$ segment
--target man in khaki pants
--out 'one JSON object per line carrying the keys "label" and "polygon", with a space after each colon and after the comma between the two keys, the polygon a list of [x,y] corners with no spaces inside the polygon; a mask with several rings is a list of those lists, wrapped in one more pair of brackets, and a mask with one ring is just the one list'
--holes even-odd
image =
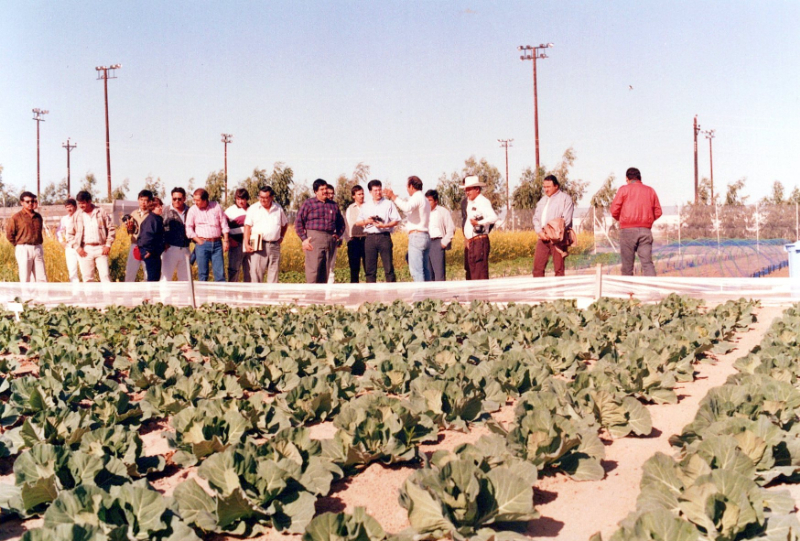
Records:
{"label": "man in khaki pants", "polygon": [[72,229],[67,232],[67,243],[77,251],[79,258],[79,264],[84,282],[90,282],[95,281],[95,270],[96,268],[100,282],[110,282],[109,265],[108,256],[115,239],[116,229],[109,215],[99,207],[93,205],[91,193],[82,190],[75,196],[80,210],[73,221]]}
{"label": "man in khaki pants", "polygon": [[39,282],[47,282],[44,263],[43,248],[43,217],[35,211],[36,197],[33,193],[26,191],[19,196],[23,207],[22,210],[12,216],[6,227],[6,234],[10,243],[15,246],[15,254],[18,265],[20,282],[34,281]]}

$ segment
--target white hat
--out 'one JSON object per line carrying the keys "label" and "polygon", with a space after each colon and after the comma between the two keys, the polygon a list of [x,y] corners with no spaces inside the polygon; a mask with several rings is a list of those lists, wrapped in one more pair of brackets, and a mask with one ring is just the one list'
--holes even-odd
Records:
{"label": "white hat", "polygon": [[467,176],[464,180],[464,182],[461,188],[465,189],[473,187],[486,187],[485,183],[481,182],[479,176],[475,175],[471,176]]}

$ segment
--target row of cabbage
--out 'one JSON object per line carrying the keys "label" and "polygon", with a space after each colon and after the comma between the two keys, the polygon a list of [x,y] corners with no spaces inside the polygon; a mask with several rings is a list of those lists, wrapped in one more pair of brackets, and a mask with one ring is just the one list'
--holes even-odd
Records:
{"label": "row of cabbage", "polygon": [[[0,321],[0,404],[0,452],[14,462],[15,485],[0,485],[0,508],[23,517],[44,515],[44,528],[26,533],[27,539],[85,537],[187,539],[214,533],[253,536],[272,528],[316,539],[333,528],[346,536],[385,537],[379,525],[362,513],[315,517],[315,502],[330,493],[332,484],[356,474],[371,462],[419,462],[423,466],[405,482],[400,498],[410,520],[415,538],[487,536],[536,516],[531,492],[537,476],[561,471],[579,480],[602,479],[603,445],[597,434],[604,428],[614,437],[651,432],[651,420],[642,402],[675,402],[675,383],[693,379],[693,364],[711,351],[728,351],[732,332],[752,321],[753,302],[732,302],[705,312],[698,301],[673,296],[656,305],[605,299],[580,312],[570,301],[537,306],[425,302],[364,305],[355,312],[337,307],[264,307],[242,310],[214,304],[195,311],[151,304],[132,309],[27,308],[19,323],[6,314]],[[436,441],[441,429],[467,430],[475,422],[486,422],[495,434],[449,453],[423,454],[418,445]],[[178,486],[171,498],[160,495],[148,483],[176,469],[196,465],[212,492],[190,479]],[[169,421],[172,456],[146,456],[140,433]],[[491,420],[491,413],[510,400],[517,400],[515,422],[507,430]],[[331,440],[311,439],[307,426],[331,419],[338,430]],[[16,375],[17,363],[35,360],[38,372]]]}
{"label": "row of cabbage", "polygon": [[[632,541],[658,539],[666,541],[737,540],[753,539],[775,541],[791,541],[800,539],[800,526],[795,511],[795,502],[788,491],[780,489],[782,484],[800,482],[800,365],[797,361],[800,344],[800,305],[795,305],[773,323],[759,346],[734,363],[738,373],[730,377],[724,385],[711,390],[701,403],[695,419],[669,440],[675,451],[674,458],[659,452],[645,463],[636,509],[622,522],[610,541]],[[600,541],[600,535],[591,538]]]}

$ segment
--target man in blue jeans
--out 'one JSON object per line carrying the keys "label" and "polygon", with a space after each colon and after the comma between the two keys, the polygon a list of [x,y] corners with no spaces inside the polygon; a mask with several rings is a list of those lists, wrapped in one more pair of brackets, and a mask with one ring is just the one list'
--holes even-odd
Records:
{"label": "man in blue jeans", "polygon": [[216,202],[210,202],[208,192],[202,188],[198,188],[193,194],[195,205],[188,210],[185,224],[187,237],[194,241],[196,246],[194,251],[198,267],[198,277],[200,281],[207,281],[209,276],[208,266],[211,262],[215,282],[226,282],[223,252],[227,252],[229,248],[228,236],[230,228],[221,206]]}
{"label": "man in blue jeans", "polygon": [[416,176],[410,176],[407,182],[407,190],[410,197],[406,200],[399,199],[390,188],[385,190],[386,197],[394,202],[401,211],[405,213],[408,236],[408,258],[409,268],[413,281],[418,282],[430,281],[431,279],[428,263],[431,242],[429,232],[429,226],[431,210],[431,205],[422,192],[423,182]]}

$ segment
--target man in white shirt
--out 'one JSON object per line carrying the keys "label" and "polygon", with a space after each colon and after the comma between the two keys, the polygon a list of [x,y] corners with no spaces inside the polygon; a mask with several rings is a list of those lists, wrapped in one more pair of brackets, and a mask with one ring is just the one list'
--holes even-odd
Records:
{"label": "man in white shirt", "polygon": [[463,187],[467,196],[467,219],[464,225],[465,245],[465,267],[467,267],[469,280],[489,279],[488,269],[490,246],[488,234],[490,226],[496,222],[498,218],[488,199],[482,195],[481,189],[487,185],[479,180],[479,176],[469,176],[464,179]]}
{"label": "man in white shirt", "polygon": [[69,278],[70,282],[76,283],[80,281],[78,271],[79,267],[78,260],[78,255],[75,249],[67,244],[66,232],[74,229],[73,221],[74,221],[77,209],[77,203],[75,199],[70,198],[65,201],[65,208],[68,214],[61,218],[59,228],[57,229],[56,236],[58,240],[64,248]]}
{"label": "man in white shirt", "polygon": [[552,255],[555,276],[565,276],[565,266],[564,262],[568,248],[564,238],[548,238],[547,233],[547,226],[552,220],[563,219],[564,232],[572,228],[572,221],[574,209],[574,204],[572,199],[567,193],[560,190],[560,184],[556,176],[548,174],[543,181],[543,196],[539,201],[535,209],[533,220],[534,229],[538,236],[537,244],[535,248],[533,267],[533,277],[544,277],[546,268],[550,255]]}
{"label": "man in white shirt", "polygon": [[445,251],[450,249],[451,243],[455,233],[456,228],[450,211],[439,205],[439,193],[435,190],[428,190],[425,195],[430,204],[431,208],[429,231],[431,238],[431,244],[428,262],[430,275],[432,281],[446,281],[446,264]]}
{"label": "man in white shirt", "polygon": [[235,191],[234,196],[235,204],[226,209],[225,213],[230,229],[229,233],[230,243],[228,254],[228,282],[239,282],[240,274],[243,276],[243,281],[248,283],[250,274],[249,269],[249,258],[243,250],[242,245],[244,237],[243,232],[244,223],[249,204],[249,194],[246,189],[240,188]]}
{"label": "man in white shirt", "polygon": [[410,196],[408,200],[399,199],[390,188],[386,190],[386,197],[394,202],[400,210],[406,214],[406,220],[408,236],[408,262],[413,281],[418,282],[430,281],[428,262],[431,240],[429,232],[429,225],[431,210],[430,204],[423,194],[422,190],[423,182],[416,176],[410,176],[407,183],[407,190]]}
{"label": "man in white shirt", "polygon": [[244,250],[249,259],[249,276],[245,275],[245,282],[261,283],[266,272],[268,283],[278,283],[279,279],[280,255],[281,247],[288,225],[288,220],[283,210],[274,200],[274,190],[269,186],[260,187],[258,196],[259,202],[248,208],[244,223]]}
{"label": "man in white shirt", "polygon": [[371,200],[366,201],[361,207],[356,225],[363,227],[367,236],[365,242],[365,266],[367,283],[375,283],[377,279],[377,267],[378,255],[380,255],[387,283],[396,281],[393,263],[393,246],[391,234],[395,226],[399,223],[401,218],[395,204],[391,201],[383,197],[381,180],[374,179],[367,184],[371,195]]}
{"label": "man in white shirt", "polygon": [[345,221],[346,225],[344,239],[347,245],[347,251],[350,270],[350,283],[358,283],[361,269],[364,265],[364,250],[366,234],[363,227],[354,225],[358,220],[358,216],[365,199],[365,191],[360,185],[356,185],[351,188],[351,194],[354,201],[347,209],[345,215]]}

